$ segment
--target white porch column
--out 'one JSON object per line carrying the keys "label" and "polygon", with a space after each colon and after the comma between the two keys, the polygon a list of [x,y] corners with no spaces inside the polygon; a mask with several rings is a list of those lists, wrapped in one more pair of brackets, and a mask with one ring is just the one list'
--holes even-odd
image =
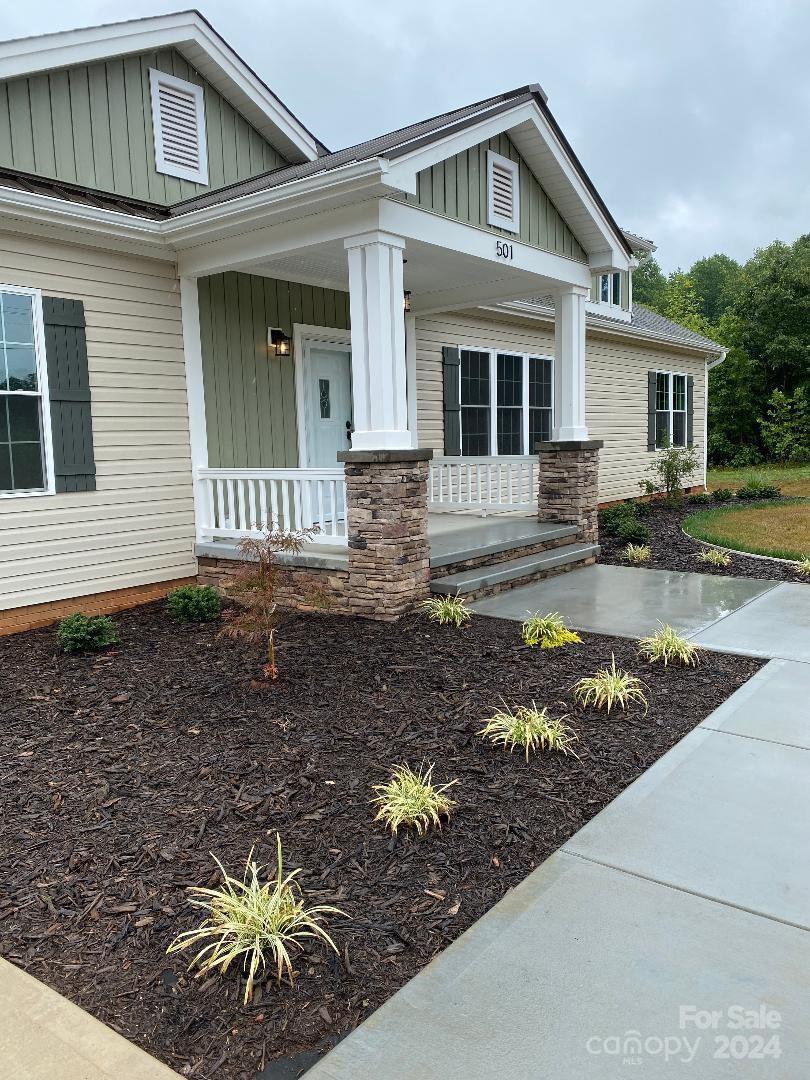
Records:
{"label": "white porch column", "polygon": [[181,311],[186,377],[187,400],[196,531],[197,541],[210,538],[211,511],[208,505],[202,481],[198,478],[198,470],[208,466],[208,450],[199,308],[197,277],[180,276]]}
{"label": "white porch column", "polygon": [[404,240],[397,236],[377,231],[345,239],[349,270],[354,422],[352,449],[359,450],[407,449],[413,446],[408,421],[403,278],[403,258]]}
{"label": "white porch column", "polygon": [[586,339],[585,304],[588,290],[577,286],[570,286],[560,289],[555,298],[554,426],[553,440],[559,442],[582,441],[589,439],[585,413]]}

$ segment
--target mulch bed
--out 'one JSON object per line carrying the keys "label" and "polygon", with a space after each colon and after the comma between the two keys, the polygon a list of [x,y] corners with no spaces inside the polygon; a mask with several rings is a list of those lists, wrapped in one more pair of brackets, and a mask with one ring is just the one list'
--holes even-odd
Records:
{"label": "mulch bed", "polygon": [[[650,529],[652,556],[643,566],[652,569],[692,572],[706,574],[796,582],[807,581],[790,565],[776,561],[730,552],[732,562],[726,567],[717,567],[701,562],[696,556],[706,547],[682,531],[682,521],[691,514],[704,510],[730,505],[713,500],[708,504],[696,505],[685,503],[681,508],[672,508],[656,503],[651,504],[648,513],[640,519]],[[601,548],[600,562],[615,565],[630,565],[621,555],[627,543],[607,534],[601,527],[599,541]],[[752,502],[733,504],[742,508],[757,505]]]}
{"label": "mulch bed", "polygon": [[[216,638],[217,625],[176,627],[159,603],[118,617],[123,644],[105,655],[57,656],[50,629],[1,639],[3,745],[0,763],[0,953],[82,1006],[184,1075],[217,1079],[279,1076],[279,1060],[315,1048],[322,1050],[358,1024],[754,673],[760,661],[710,653],[696,671],[642,665],[630,641],[588,634],[583,645],[545,652],[523,648],[517,624],[478,617],[461,633],[414,617],[390,626],[324,615],[292,616],[280,632],[281,679],[268,690],[253,689],[261,652]],[[237,976],[189,979],[183,956],[164,955],[171,938],[202,920],[187,902],[186,887],[217,882],[211,851],[237,875],[254,845],[260,862],[272,863],[276,829],[311,902],[335,903],[348,914],[329,923],[340,950],[339,960],[317,945],[299,959],[295,987],[268,982],[245,1009]],[[372,821],[371,786],[386,777],[391,763],[435,761],[437,781],[459,778],[453,794],[460,804],[449,826],[422,839],[404,832],[394,839]],[[580,737],[576,757],[511,755],[485,744],[474,734],[501,696],[512,705],[534,701],[570,718]],[[651,709],[610,717],[574,710],[569,691],[576,678],[610,661],[611,652],[647,682]]]}

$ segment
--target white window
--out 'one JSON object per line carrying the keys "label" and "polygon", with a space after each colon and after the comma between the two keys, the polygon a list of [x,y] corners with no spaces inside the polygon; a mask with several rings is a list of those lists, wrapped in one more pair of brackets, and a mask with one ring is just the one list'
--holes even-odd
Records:
{"label": "white window", "polygon": [[618,307],[622,307],[622,276],[620,272],[612,272],[598,275],[598,295],[592,299],[597,303]]}
{"label": "white window", "polygon": [[41,298],[39,290],[0,285],[0,497],[48,493],[51,489],[51,444]]}
{"label": "white window", "polygon": [[520,228],[519,213],[519,164],[493,151],[487,150],[488,192],[488,224],[513,232],[518,233]]}
{"label": "white window", "polygon": [[208,184],[208,173],[203,88],[154,69],[149,69],[156,166],[157,172],[202,184]]}
{"label": "white window", "polygon": [[491,350],[460,349],[461,454],[467,456],[513,455],[533,454],[537,442],[551,440],[553,397],[552,358]]}
{"label": "white window", "polygon": [[655,448],[674,447],[685,447],[687,442],[687,379],[685,374],[666,372],[656,372],[655,412]]}

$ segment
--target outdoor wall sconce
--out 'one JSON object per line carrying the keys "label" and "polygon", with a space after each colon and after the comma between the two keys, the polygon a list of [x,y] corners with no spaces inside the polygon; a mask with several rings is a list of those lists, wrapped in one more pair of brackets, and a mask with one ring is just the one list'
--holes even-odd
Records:
{"label": "outdoor wall sconce", "polygon": [[404,292],[403,303],[404,310],[407,315],[411,310],[411,293],[408,289]]}
{"label": "outdoor wall sconce", "polygon": [[273,349],[275,356],[286,356],[290,355],[291,349],[290,337],[286,335],[281,328],[268,327],[268,350]]}

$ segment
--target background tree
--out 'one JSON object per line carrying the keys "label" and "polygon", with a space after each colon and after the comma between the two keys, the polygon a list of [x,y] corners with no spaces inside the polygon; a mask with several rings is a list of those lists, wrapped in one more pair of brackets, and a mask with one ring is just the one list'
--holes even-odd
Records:
{"label": "background tree", "polygon": [[691,277],[678,270],[672,273],[667,281],[659,310],[666,317],[704,336],[711,336],[712,329],[703,315],[701,301]]}
{"label": "background tree", "polygon": [[697,260],[688,272],[688,276],[692,282],[700,304],[701,313],[708,324],[716,325],[733,300],[742,269],[739,263],[725,254],[717,254]]}
{"label": "background tree", "polygon": [[666,287],[667,280],[659,264],[651,253],[636,252],[636,257],[639,263],[638,267],[633,273],[633,301],[659,311]]}

